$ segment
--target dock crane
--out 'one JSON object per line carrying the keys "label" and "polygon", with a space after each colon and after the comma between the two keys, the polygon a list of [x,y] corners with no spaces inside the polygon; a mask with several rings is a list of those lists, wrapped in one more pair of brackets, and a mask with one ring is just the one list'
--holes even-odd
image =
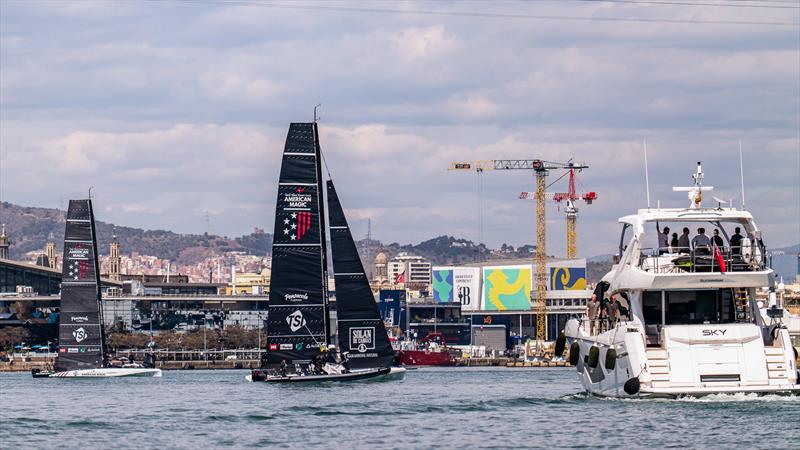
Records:
{"label": "dock crane", "polygon": [[550,170],[561,169],[580,169],[587,166],[577,165],[570,163],[558,163],[535,159],[508,159],[504,160],[489,160],[454,162],[450,164],[448,170],[471,171],[482,172],[488,170],[530,170],[534,171],[536,186],[534,197],[536,201],[536,250],[534,262],[535,270],[534,282],[535,288],[534,309],[536,316],[536,334],[537,346],[542,354],[542,346],[546,339],[546,291],[548,277],[546,271],[546,210],[545,206],[546,194],[546,178]]}
{"label": "dock crane", "polygon": [[[564,175],[569,175],[568,188],[568,192],[545,193],[546,199],[551,199],[560,205],[562,201],[565,202],[566,223],[566,239],[567,245],[566,258],[573,259],[577,257],[577,226],[578,208],[576,205],[577,200],[582,200],[589,204],[598,198],[597,192],[590,191],[578,194],[575,187],[576,171],[579,172],[588,166],[581,164],[576,164],[571,161],[567,163],[568,172]],[[521,192],[519,198],[522,199],[530,199],[535,198],[535,193],[527,192]],[[562,175],[556,182],[562,178]]]}

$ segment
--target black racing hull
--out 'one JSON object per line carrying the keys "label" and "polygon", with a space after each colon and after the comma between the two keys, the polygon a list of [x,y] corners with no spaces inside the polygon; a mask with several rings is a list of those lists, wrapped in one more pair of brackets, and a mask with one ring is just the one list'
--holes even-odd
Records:
{"label": "black racing hull", "polygon": [[391,368],[378,368],[373,369],[359,370],[342,374],[303,375],[294,375],[280,376],[268,375],[266,371],[259,369],[253,369],[251,373],[252,382],[293,383],[326,382],[337,381],[353,381],[366,379],[390,374]]}

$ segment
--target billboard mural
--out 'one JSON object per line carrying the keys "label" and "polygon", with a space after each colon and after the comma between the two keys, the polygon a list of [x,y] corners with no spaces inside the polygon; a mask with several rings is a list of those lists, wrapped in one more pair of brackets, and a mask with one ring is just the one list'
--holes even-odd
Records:
{"label": "billboard mural", "polygon": [[432,273],[432,282],[433,298],[436,303],[461,303],[462,309],[471,310],[480,310],[480,268],[474,267],[434,267]]}
{"label": "billboard mural", "polygon": [[530,295],[532,283],[531,275],[532,270],[530,265],[514,266],[483,267],[483,299],[484,309],[488,311],[531,310]]}
{"label": "billboard mural", "polygon": [[480,268],[474,267],[468,268],[455,268],[453,272],[453,287],[455,300],[462,305],[462,310],[473,311],[481,309],[480,298]]}
{"label": "billboard mural", "polygon": [[586,290],[586,268],[550,267],[550,289],[555,290]]}
{"label": "billboard mural", "polygon": [[434,267],[432,273],[432,282],[433,298],[436,303],[450,303],[454,302],[454,283],[453,281],[454,269],[447,267]]}

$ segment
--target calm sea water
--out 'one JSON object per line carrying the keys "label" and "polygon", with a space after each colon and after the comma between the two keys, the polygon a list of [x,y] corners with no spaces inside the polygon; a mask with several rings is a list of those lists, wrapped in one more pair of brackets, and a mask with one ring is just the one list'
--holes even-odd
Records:
{"label": "calm sea water", "polygon": [[800,397],[767,397],[729,396],[679,400],[618,400],[593,398],[580,393],[573,369],[452,368],[410,370],[404,381],[327,384],[296,386],[244,382],[245,371],[168,371],[159,379],[32,379],[28,373],[0,374],[0,447],[5,448],[229,448],[276,447],[299,448],[342,448],[597,447],[800,448]]}

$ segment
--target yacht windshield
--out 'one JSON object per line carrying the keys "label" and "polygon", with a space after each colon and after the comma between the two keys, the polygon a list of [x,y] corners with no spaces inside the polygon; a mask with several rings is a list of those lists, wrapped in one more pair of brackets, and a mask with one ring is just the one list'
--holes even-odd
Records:
{"label": "yacht windshield", "polygon": [[662,324],[662,317],[665,325],[710,324],[732,323],[737,320],[736,308],[732,289],[706,289],[702,290],[687,290],[665,291],[662,304],[662,291],[646,291],[643,300],[643,311],[646,324]]}

